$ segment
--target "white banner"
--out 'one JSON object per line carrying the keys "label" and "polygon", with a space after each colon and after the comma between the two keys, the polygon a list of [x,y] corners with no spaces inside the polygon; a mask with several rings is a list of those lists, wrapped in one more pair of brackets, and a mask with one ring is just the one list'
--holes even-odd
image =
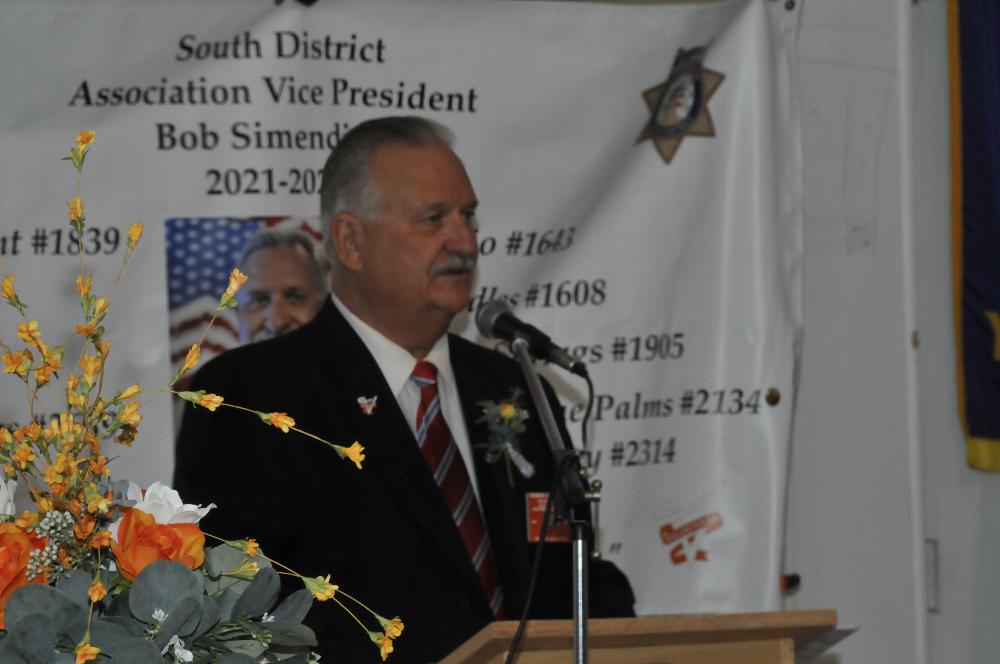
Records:
{"label": "white banner", "polygon": [[[76,191],[72,167],[60,160],[79,129],[97,130],[81,184],[89,229],[82,245],[99,294],[108,295],[124,251],[124,231],[133,220],[147,223],[146,235],[114,296],[110,315],[111,387],[167,385],[183,349],[196,338],[197,274],[227,274],[242,242],[215,241],[284,219],[293,225],[318,213],[319,169],[341,134],[363,119],[386,114],[422,114],[450,126],[480,200],[480,269],[474,306],[498,296],[589,364],[596,388],[589,459],[592,475],[603,481],[599,545],[632,578],[641,613],[777,609],[786,465],[800,317],[801,198],[798,128],[790,62],[797,17],[773,1],[743,0],[660,6],[554,2],[322,1],[309,9],[291,2],[107,0],[80,3],[32,0],[0,6],[0,273],[17,275],[16,287],[51,344],[66,344],[68,358],[78,357],[80,344],[72,335],[79,309],[72,283],[79,267],[64,210]],[[166,397],[149,402],[135,447],[123,450],[113,470],[143,484],[171,478],[172,444],[170,404]],[[8,375],[0,385],[0,421],[9,427],[29,419],[22,383]],[[549,370],[578,438],[587,389],[574,378]],[[18,314],[7,306],[0,312],[0,339],[13,344]],[[208,340],[218,350],[237,342],[231,320]],[[58,412],[60,389],[52,389],[35,415]],[[475,339],[474,326],[467,315],[456,321],[456,331]]]}

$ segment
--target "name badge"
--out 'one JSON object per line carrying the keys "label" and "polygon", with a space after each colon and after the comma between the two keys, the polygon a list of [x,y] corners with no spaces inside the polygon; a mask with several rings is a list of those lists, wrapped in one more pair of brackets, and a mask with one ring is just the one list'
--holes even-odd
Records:
{"label": "name badge", "polygon": [[[528,541],[532,543],[539,543],[542,523],[549,496],[546,492],[531,492],[525,494]],[[545,538],[545,542],[571,542],[570,524],[566,521],[555,525],[550,525]]]}

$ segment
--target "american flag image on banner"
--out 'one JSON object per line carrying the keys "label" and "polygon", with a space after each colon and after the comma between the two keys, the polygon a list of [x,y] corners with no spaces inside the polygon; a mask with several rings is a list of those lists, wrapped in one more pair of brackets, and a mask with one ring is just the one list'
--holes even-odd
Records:
{"label": "american flag image on banner", "polygon": [[[200,340],[227,285],[230,272],[237,264],[246,241],[262,227],[279,223],[284,217],[255,218],[175,218],[166,220],[167,283],[169,308],[171,360],[172,372],[178,371],[190,346]],[[239,345],[238,325],[235,310],[227,309],[218,316],[202,342],[200,364],[230,348]]]}
{"label": "american flag image on banner", "polygon": [[[230,272],[238,263],[247,241],[263,228],[295,229],[321,243],[317,218],[297,218],[282,216],[245,218],[172,218],[165,221],[171,360],[172,373],[178,371],[190,347],[200,340],[228,283]],[[199,366],[216,355],[239,344],[239,330],[235,309],[227,309],[220,313],[202,342]],[[183,390],[190,377],[190,373],[175,386]]]}

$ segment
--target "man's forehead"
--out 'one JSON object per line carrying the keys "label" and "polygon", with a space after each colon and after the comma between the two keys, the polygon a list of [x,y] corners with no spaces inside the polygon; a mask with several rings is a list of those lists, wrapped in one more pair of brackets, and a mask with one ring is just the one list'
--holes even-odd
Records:
{"label": "man's forehead", "polygon": [[456,207],[463,209],[476,206],[477,199],[462,162],[450,147],[444,144],[424,145],[400,145],[395,144],[381,147],[375,154],[370,168],[366,193],[368,209],[378,218],[380,212],[400,206],[409,213],[430,213],[435,206],[443,208],[445,212]]}

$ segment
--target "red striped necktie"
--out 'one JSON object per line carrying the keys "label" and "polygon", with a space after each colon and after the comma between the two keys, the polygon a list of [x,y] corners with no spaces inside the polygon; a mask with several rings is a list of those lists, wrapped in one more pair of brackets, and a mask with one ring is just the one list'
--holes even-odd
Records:
{"label": "red striped necktie", "polygon": [[416,417],[416,440],[442,494],[446,505],[449,510],[460,533],[494,615],[499,617],[503,601],[490,546],[489,539],[467,470],[442,413],[437,383],[437,367],[430,362],[419,361],[410,376],[420,389],[420,400]]}

